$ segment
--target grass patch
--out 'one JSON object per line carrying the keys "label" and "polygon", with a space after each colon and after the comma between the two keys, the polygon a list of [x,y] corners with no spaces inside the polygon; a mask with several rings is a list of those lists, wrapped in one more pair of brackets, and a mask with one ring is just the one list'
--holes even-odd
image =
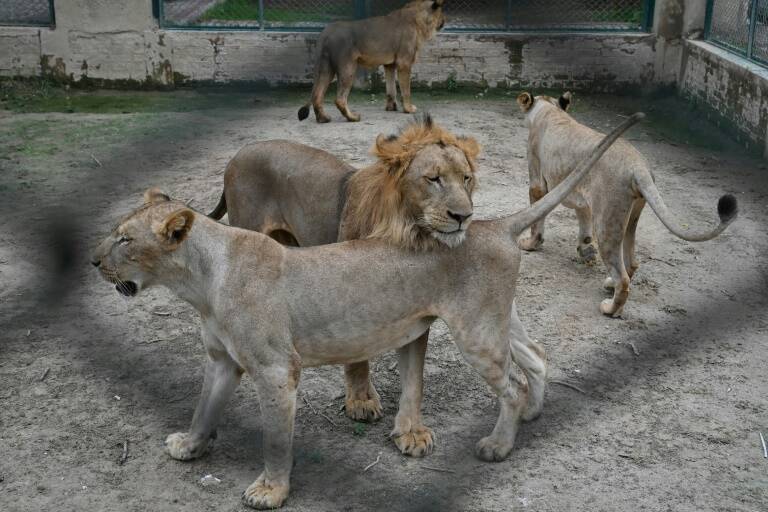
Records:
{"label": "grass patch", "polygon": [[[264,21],[269,22],[281,22],[290,23],[313,22],[326,23],[342,19],[352,18],[353,13],[348,9],[338,9],[334,12],[328,13],[329,9],[320,7],[297,9],[278,7],[264,7]],[[252,0],[225,0],[210,8],[200,17],[199,21],[259,21],[260,17],[258,3]]]}

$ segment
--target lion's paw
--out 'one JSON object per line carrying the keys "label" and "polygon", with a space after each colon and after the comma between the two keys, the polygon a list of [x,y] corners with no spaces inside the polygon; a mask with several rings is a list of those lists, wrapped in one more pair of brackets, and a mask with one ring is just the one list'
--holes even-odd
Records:
{"label": "lion's paw", "polygon": [[600,310],[604,315],[616,318],[621,316],[623,311],[623,306],[616,306],[612,298],[610,298],[602,301],[600,305]]}
{"label": "lion's paw", "polygon": [[331,118],[329,116],[322,114],[324,115],[317,115],[316,118],[317,123],[323,124],[331,122]]}
{"label": "lion's paw", "polygon": [[404,104],[403,108],[403,112],[406,113],[414,113],[418,110],[416,106],[412,105],[407,105],[406,107]]}
{"label": "lion's paw", "polygon": [[434,445],[434,435],[432,430],[422,425],[417,427],[412,427],[410,431],[399,434],[394,431],[392,435],[394,442],[402,454],[417,457],[423,457],[432,453]]}
{"label": "lion's paw", "polygon": [[577,251],[582,260],[586,265],[591,266],[597,264],[597,251],[596,247],[592,244],[586,244],[584,245],[580,245],[577,247]]}
{"label": "lion's paw", "polygon": [[542,246],[543,242],[543,237],[528,237],[519,241],[519,246],[522,250],[527,251],[536,251]]}
{"label": "lion's paw", "polygon": [[366,422],[374,422],[380,420],[383,416],[383,411],[379,398],[373,398],[364,400],[348,399],[345,402],[345,411],[347,416],[355,421]]}
{"label": "lion's paw", "polygon": [[360,114],[356,113],[352,113],[347,117],[347,121],[350,122],[358,122],[362,119],[361,118]]}
{"label": "lion's paw", "polygon": [[615,281],[609,276],[608,278],[607,276],[603,283],[603,287],[606,291],[610,291],[612,292],[615,288]]}
{"label": "lion's paw", "polygon": [[259,510],[280,508],[288,497],[289,489],[289,484],[267,483],[263,472],[256,481],[250,485],[242,495],[242,499],[245,505]]}
{"label": "lion's paw", "polygon": [[394,101],[390,102],[387,102],[386,109],[386,111],[396,111],[398,110],[397,105],[398,104]]}
{"label": "lion's paw", "polygon": [[209,449],[213,443],[212,439],[201,440],[192,436],[187,433],[180,432],[169,435],[165,441],[165,452],[174,459],[184,461],[198,458],[204,455]]}
{"label": "lion's paw", "polygon": [[509,455],[513,447],[513,443],[509,442],[504,442],[492,436],[487,436],[477,442],[475,452],[477,457],[482,460],[488,462],[499,462],[505,460]]}

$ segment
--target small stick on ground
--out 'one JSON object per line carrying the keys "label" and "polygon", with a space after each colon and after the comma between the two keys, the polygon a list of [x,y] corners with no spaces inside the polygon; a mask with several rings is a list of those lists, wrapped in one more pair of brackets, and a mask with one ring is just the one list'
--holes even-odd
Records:
{"label": "small stick on ground", "polygon": [[158,310],[154,310],[156,311],[152,311],[153,314],[159,316],[170,316],[171,314],[170,312]]}
{"label": "small stick on ground", "polygon": [[433,471],[449,473],[456,473],[456,471],[449,469],[440,468],[423,465],[421,465],[418,467],[425,469]]}
{"label": "small stick on ground", "polygon": [[125,440],[123,444],[123,449],[122,454],[118,462],[119,465],[123,465],[126,461],[128,457],[128,440]]}
{"label": "small stick on ground", "polygon": [[664,260],[648,256],[648,260],[651,260],[661,262],[667,265],[674,267],[676,266],[675,264]]}
{"label": "small stick on ground", "polygon": [[315,415],[321,416],[334,426],[337,426],[335,422],[329,417],[325,414],[317,410],[307,398],[306,394],[302,395],[302,399],[305,403]]}
{"label": "small stick on ground", "polygon": [[766,445],[766,441],[764,437],[763,436],[762,432],[758,432],[761,440],[763,450],[763,454],[764,458],[768,458],[768,446]]}
{"label": "small stick on ground", "polygon": [[577,386],[568,382],[559,380],[549,380],[549,383],[558,384],[565,387],[572,389],[583,394],[587,394],[584,390]]}
{"label": "small stick on ground", "polygon": [[639,356],[640,354],[639,350],[636,347],[633,342],[628,342],[627,344],[630,346],[633,352],[636,356]]}
{"label": "small stick on ground", "polygon": [[392,363],[388,368],[389,371],[393,371],[398,365],[398,361],[396,361]]}
{"label": "small stick on ground", "polygon": [[47,376],[50,370],[50,368],[46,368],[38,381],[43,382]]}
{"label": "small stick on ground", "polygon": [[167,341],[167,339],[165,338],[157,338],[149,340],[141,342],[139,343],[141,344],[151,344],[163,341]]}
{"label": "small stick on ground", "polygon": [[102,163],[96,158],[94,154],[90,154],[91,158],[96,162],[99,167],[102,167]]}
{"label": "small stick on ground", "polygon": [[375,461],[370,464],[363,469],[363,472],[367,472],[368,470],[374,466],[379,463],[381,458],[382,452],[380,451]]}

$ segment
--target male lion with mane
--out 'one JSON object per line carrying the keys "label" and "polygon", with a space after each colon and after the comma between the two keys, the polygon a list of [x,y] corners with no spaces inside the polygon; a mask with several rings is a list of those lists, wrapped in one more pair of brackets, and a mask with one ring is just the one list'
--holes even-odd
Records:
{"label": "male lion with mane", "polygon": [[[378,161],[358,171],[324,151],[288,141],[266,141],[247,145],[238,152],[227,165],[224,177],[224,188],[218,205],[209,216],[218,220],[228,213],[230,225],[261,232],[287,245],[312,246],[362,238],[376,238],[411,250],[426,250],[442,246],[455,247],[462,243],[473,216],[472,194],[476,187],[476,159],[480,151],[478,142],[470,137],[456,136],[435,123],[430,116],[424,114],[405,126],[397,135],[378,136],[373,152]],[[345,406],[347,416],[358,421],[374,421],[381,418],[382,412],[379,396],[369,376],[369,364],[364,361],[345,368],[347,386]],[[431,434],[425,431],[422,442],[414,444],[392,434],[404,454],[421,455],[431,448]],[[427,331],[419,340],[420,346],[426,351]]]}
{"label": "male lion with mane", "polygon": [[[729,193],[721,197],[717,206],[720,223],[709,231],[687,232],[668,210],[654,182],[654,177],[646,160],[630,143],[620,139],[598,163],[594,172],[579,184],[563,203],[566,207],[575,209],[579,224],[578,252],[589,265],[595,261],[596,252],[592,241],[596,241],[600,255],[610,274],[603,285],[614,290],[613,297],[602,301],[600,311],[607,316],[620,316],[629,294],[630,280],[639,266],[635,258],[635,237],[638,221],[646,202],[669,231],[680,238],[689,241],[704,241],[712,239],[725,230],[737,217],[737,199]],[[516,99],[525,115],[525,124],[529,128],[528,157],[530,179],[529,192],[531,204],[537,202],[572,171],[573,163],[588,154],[602,134],[577,122],[567,112],[571,102],[571,94],[567,92],[557,99],[546,96],[533,96],[525,91]],[[521,241],[521,248],[527,251],[537,250],[543,242],[544,222],[543,218],[531,226],[531,236]]]}
{"label": "male lion with mane", "polygon": [[[432,251],[410,251],[373,238],[299,250],[289,248],[260,233],[222,225],[153,189],[145,193],[145,204],[123,219],[96,249],[90,261],[121,295],[134,296],[152,285],[164,286],[197,309],[201,317],[201,335],[208,357],[201,396],[188,431],[168,435],[164,449],[175,460],[189,460],[202,456],[209,448],[224,407],[245,372],[257,383],[262,415],[264,471],[243,493],[244,504],[261,509],[281,507],[288,497],[292,465],[292,445],[298,383],[303,367],[360,362],[392,349],[401,349],[399,363],[403,391],[397,418],[403,428],[416,432],[424,428],[421,421],[423,361],[408,355],[413,343],[438,317],[445,321],[466,360],[476,369],[499,398],[500,410],[494,430],[476,443],[476,456],[485,461],[501,461],[511,453],[520,422],[538,417],[543,406],[546,368],[543,349],[528,337],[515,309],[515,289],[521,256],[515,240],[524,229],[557,206],[620,134],[643,116],[635,115],[602,141],[568,178],[535,205],[505,218],[474,223],[466,242],[456,248],[438,248]],[[511,370],[513,362],[523,370],[525,383],[517,381]]]}
{"label": "male lion with mane", "polygon": [[421,45],[444,26],[443,0],[413,0],[403,7],[387,15],[356,21],[331,23],[321,32],[317,46],[318,57],[315,68],[315,77],[310,100],[297,111],[300,122],[308,117],[310,104],[314,109],[317,122],[326,123],[331,120],[324,112],[323,101],[327,89],[336,76],[338,80],[336,105],[346,120],[354,122],[360,120],[360,115],[349,110],[348,97],[354,82],[358,64],[369,69],[384,65],[387,100],[386,111],[397,111],[395,73],[400,85],[404,112],[413,113],[417,108],[411,104],[411,71]]}

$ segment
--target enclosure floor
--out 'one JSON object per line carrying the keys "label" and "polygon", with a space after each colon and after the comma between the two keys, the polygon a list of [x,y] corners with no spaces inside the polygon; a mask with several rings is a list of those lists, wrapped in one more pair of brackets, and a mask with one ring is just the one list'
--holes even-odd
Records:
{"label": "enclosure floor", "polygon": [[[292,488],[286,511],[346,510],[595,511],[605,510],[756,511],[768,504],[768,467],[757,432],[768,436],[768,298],[768,169],[714,127],[687,113],[683,102],[578,96],[574,116],[589,125],[607,131],[635,110],[646,110],[650,119],[627,135],[652,164],[662,195],[683,224],[693,226],[714,222],[716,199],[726,191],[738,196],[741,217],[718,239],[698,245],[677,240],[646,208],[638,230],[638,269],[623,319],[609,319],[599,314],[604,266],[587,267],[576,260],[577,221],[573,212],[560,207],[549,217],[543,251],[524,255],[517,293],[520,316],[531,336],[546,346],[551,380],[568,381],[585,393],[551,382],[542,418],[522,426],[510,459],[492,465],[473,457],[474,443],[492,429],[498,410],[493,394],[461,357],[442,323],[432,331],[425,372],[424,418],[437,434],[436,452],[424,460],[402,457],[388,437],[396,410],[400,383],[392,354],[382,355],[373,365],[386,416],[379,424],[357,426],[340,413],[343,378],[339,367],[304,370],[296,423]],[[167,434],[187,429],[202,380],[203,354],[195,312],[162,289],[152,290],[130,301],[120,297],[88,264],[87,254],[121,216],[140,203],[143,190],[153,185],[205,212],[213,209],[221,192],[223,167],[241,146],[256,139],[287,138],[328,150],[358,167],[371,161],[369,151],[377,134],[393,132],[410,117],[384,111],[383,96],[356,95],[352,104],[364,117],[360,124],[342,122],[336,111],[329,126],[295,120],[306,94],[181,92],[170,96],[172,107],[117,114],[0,113],[0,481],[0,511],[241,510],[239,495],[262,471],[261,420],[254,384],[246,378],[224,414],[213,453],[187,464],[168,459],[161,446]],[[482,218],[496,218],[527,205],[526,129],[513,97],[421,96],[416,104],[452,131],[476,136],[483,145],[475,212]],[[70,280],[55,270],[68,259],[76,263]],[[222,482],[205,488],[198,480],[210,473]],[[74,236],[78,253],[60,254]],[[61,230],[70,220],[78,226],[75,234]],[[366,472],[361,471],[380,455],[380,462]],[[127,460],[118,463],[127,440]]]}

